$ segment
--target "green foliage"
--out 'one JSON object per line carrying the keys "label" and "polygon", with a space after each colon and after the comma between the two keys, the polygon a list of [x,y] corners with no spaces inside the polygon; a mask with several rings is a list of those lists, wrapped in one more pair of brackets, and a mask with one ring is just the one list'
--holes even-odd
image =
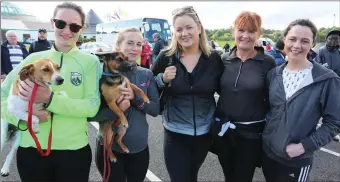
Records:
{"label": "green foliage", "polygon": [[[234,45],[234,38],[232,35],[232,27],[225,29],[211,29],[213,30],[207,29],[206,32],[208,40],[214,40],[219,43],[220,46],[223,47],[227,41],[230,45]],[[275,42],[281,37],[283,36],[283,30],[279,30],[267,29],[262,28],[262,33],[263,31],[262,37],[270,38],[271,39]],[[325,42],[326,37],[327,33],[331,30],[336,29],[340,30],[340,27],[333,27],[327,28],[323,27],[318,30],[316,39],[316,43]]]}

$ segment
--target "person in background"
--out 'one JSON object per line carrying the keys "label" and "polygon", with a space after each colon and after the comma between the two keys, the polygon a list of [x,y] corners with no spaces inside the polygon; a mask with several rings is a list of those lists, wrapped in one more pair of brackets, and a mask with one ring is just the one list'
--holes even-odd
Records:
{"label": "person in background", "polygon": [[159,54],[160,52],[164,47],[164,42],[161,38],[159,34],[160,33],[154,33],[153,36],[154,43],[153,50],[154,55],[153,56],[153,62],[154,64],[155,60]]}
{"label": "person in background", "polygon": [[[262,169],[267,182],[307,182],[312,169],[314,152],[330,142],[335,135],[340,132],[340,78],[332,71],[322,66],[314,61],[308,61],[307,56],[315,41],[317,33],[317,29],[313,23],[307,19],[297,19],[289,24],[284,31],[284,51],[287,55],[288,60],[285,64],[270,71],[267,76],[267,83],[269,91],[269,111],[266,116],[266,124],[262,135],[264,152]],[[323,124],[317,130],[316,128],[321,116]]]}
{"label": "person in background", "polygon": [[39,33],[38,37],[38,41],[34,41],[30,46],[29,51],[30,55],[31,53],[43,51],[51,49],[52,45],[47,39],[47,33],[46,29],[40,28],[42,29],[39,29],[38,33]]}
{"label": "person in background", "polygon": [[235,39],[235,47],[228,53],[222,55],[222,60],[224,64],[224,71],[220,81],[220,94],[215,115],[216,119],[215,123],[224,123],[223,125],[231,127],[227,130],[223,130],[223,127],[219,129],[223,135],[221,139],[217,141],[218,148],[217,152],[218,158],[223,170],[225,181],[232,182],[251,182],[255,171],[256,167],[261,165],[262,148],[262,140],[261,136],[265,123],[265,115],[268,111],[268,100],[267,96],[268,92],[266,86],[266,76],[269,71],[276,66],[274,58],[266,54],[263,46],[257,47],[256,43],[262,33],[261,31],[262,21],[261,17],[255,12],[244,11],[239,14],[234,21],[233,32]]}
{"label": "person in background", "polygon": [[230,46],[226,41],[226,43],[223,48],[224,48],[226,54],[227,52],[228,54],[230,47]]}
{"label": "person in background", "polygon": [[141,61],[140,66],[145,68],[149,69],[152,64],[152,60],[153,52],[151,47],[149,43],[147,38],[145,38],[143,43],[141,57]]}
{"label": "person in background", "polygon": [[199,170],[205,159],[211,146],[212,140],[209,131],[211,124],[214,119],[214,114],[216,105],[214,95],[218,88],[218,84],[223,68],[220,55],[209,46],[205,30],[196,12],[192,6],[183,7],[172,11],[172,19],[174,30],[172,42],[168,49],[161,52],[152,68],[153,73],[156,78],[158,86],[165,98],[163,117],[164,135],[164,157],[167,170],[171,181],[176,182],[196,182]]}
{"label": "person in background", "polygon": [[272,55],[270,56],[274,57],[277,67],[278,66],[282,65],[285,61],[286,54],[284,52],[284,43],[282,39],[284,38],[280,38],[276,43],[275,48],[268,51],[267,50],[267,54]]}
{"label": "person in background", "polygon": [[8,74],[24,59],[28,56],[28,52],[25,45],[18,41],[17,33],[13,30],[8,30],[6,33],[6,39],[7,39],[1,46],[1,79],[5,79]]}

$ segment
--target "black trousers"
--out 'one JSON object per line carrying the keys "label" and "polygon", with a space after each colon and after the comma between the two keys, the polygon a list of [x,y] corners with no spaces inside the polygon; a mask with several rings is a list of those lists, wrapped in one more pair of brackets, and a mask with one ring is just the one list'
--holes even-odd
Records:
{"label": "black trousers", "polygon": [[191,136],[172,132],[164,129],[164,155],[166,167],[168,171],[170,178],[172,182],[197,182],[198,172],[206,157],[212,142],[211,137],[209,134],[198,136]]}
{"label": "black trousers", "polygon": [[31,147],[27,148],[19,147],[17,151],[17,166],[20,178],[22,182],[88,182],[89,178],[90,169],[92,160],[92,154],[91,149],[89,145],[77,150],[52,150],[49,156],[45,157],[40,155],[36,148]]}
{"label": "black trousers", "polygon": [[[129,154],[121,153],[113,151],[114,155],[116,156],[117,160],[116,162],[111,162],[111,173],[109,179],[110,182],[126,182],[124,181],[133,182],[143,182],[145,178],[148,169],[149,163],[149,149],[147,146],[144,150],[138,153]],[[104,172],[104,163],[103,144],[97,139],[96,160],[96,164],[99,171],[102,176]]]}
{"label": "black trousers", "polygon": [[312,166],[312,164],[306,166],[300,167],[289,167],[277,162],[274,160],[270,158],[265,154],[263,154],[263,163],[262,168],[264,176],[265,176],[266,182],[306,182],[308,179]]}
{"label": "black trousers", "polygon": [[253,139],[247,138],[237,134],[233,130],[229,129],[225,134],[219,143],[219,147],[218,158],[224,173],[225,179],[226,182],[252,182],[253,177],[256,167],[261,166],[262,146],[262,142],[261,138]]}

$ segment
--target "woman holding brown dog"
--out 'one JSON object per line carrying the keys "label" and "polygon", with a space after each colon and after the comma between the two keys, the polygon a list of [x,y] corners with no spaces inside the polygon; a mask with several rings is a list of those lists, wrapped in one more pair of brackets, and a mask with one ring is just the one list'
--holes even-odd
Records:
{"label": "woman holding brown dog", "polygon": [[164,133],[164,154],[165,162],[171,181],[176,182],[192,182],[197,181],[198,172],[206,157],[212,141],[209,133],[210,125],[214,119],[215,104],[214,94],[218,86],[218,81],[222,72],[223,68],[220,55],[209,47],[205,31],[199,18],[192,6],[177,9],[173,11],[173,17],[174,37],[169,48],[159,54],[152,69],[157,81],[159,88],[163,91],[162,95],[165,101],[163,117]]}
{"label": "woman holding brown dog", "polygon": [[[112,150],[117,159],[116,163],[111,161],[109,182],[140,182],[144,181],[147,171],[149,163],[148,132],[148,124],[146,120],[146,115],[157,116],[159,112],[159,97],[156,82],[151,71],[148,69],[137,66],[136,62],[137,58],[141,56],[142,50],[143,38],[141,32],[135,28],[129,28],[121,31],[118,35],[116,43],[116,50],[122,52],[128,59],[125,70],[121,70],[121,74],[127,77],[130,81],[132,83],[136,85],[145,92],[150,100],[150,103],[145,103],[140,96],[135,94],[131,89],[125,88],[121,88],[121,93],[125,97],[122,99],[118,99],[120,109],[124,110],[128,120],[129,126],[123,139],[123,143],[128,147],[130,153],[124,153],[118,144],[115,141],[112,146]],[[109,107],[102,107],[94,118],[89,118],[89,120],[95,121],[99,121],[100,127],[99,131],[103,131],[104,122],[114,120],[118,117]],[[99,133],[97,138],[96,159],[96,165],[102,176],[104,175],[104,152],[102,135]]]}

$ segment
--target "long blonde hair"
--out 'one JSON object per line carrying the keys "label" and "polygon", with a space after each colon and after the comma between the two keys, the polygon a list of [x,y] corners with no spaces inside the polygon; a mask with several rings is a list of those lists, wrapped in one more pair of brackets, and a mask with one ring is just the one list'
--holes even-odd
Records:
{"label": "long blonde hair", "polygon": [[[173,25],[175,21],[178,17],[186,16],[184,15],[191,17],[195,22],[201,31],[199,38],[199,47],[200,49],[204,54],[209,56],[211,54],[211,50],[209,46],[205,30],[196,12],[193,8],[192,6],[187,6],[182,8],[176,9],[172,12],[173,17],[172,19]],[[172,38],[171,44],[170,45],[168,49],[166,54],[167,56],[171,56],[175,54],[178,50],[181,51],[183,50],[181,46],[180,46],[175,38]]]}
{"label": "long blonde hair", "polygon": [[115,48],[114,48],[115,50],[113,51],[118,51],[121,43],[124,41],[125,37],[125,35],[123,34],[130,32],[135,32],[140,34],[143,39],[143,37],[141,31],[137,28],[133,27],[131,28],[129,28],[121,29],[118,34],[117,37],[115,44]]}

